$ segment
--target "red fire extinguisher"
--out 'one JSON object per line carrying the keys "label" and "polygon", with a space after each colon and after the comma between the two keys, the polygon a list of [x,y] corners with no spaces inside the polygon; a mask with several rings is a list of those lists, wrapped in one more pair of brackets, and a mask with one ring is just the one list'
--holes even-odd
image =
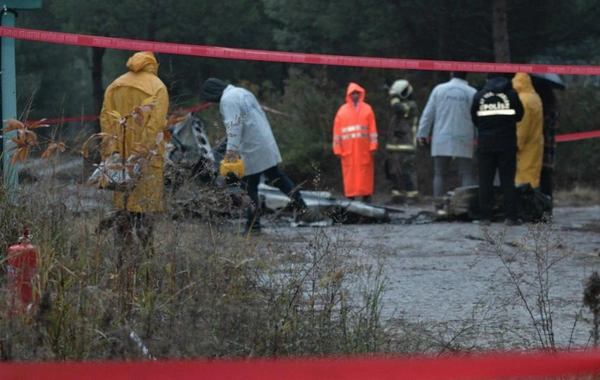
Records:
{"label": "red fire extinguisher", "polygon": [[31,238],[30,229],[26,228],[22,237],[20,237],[18,243],[8,248],[7,255],[7,266],[8,282],[7,284],[9,308],[9,314],[18,313],[27,310],[31,310],[34,303],[37,299],[37,295],[34,295],[33,285],[37,271],[37,248],[31,244]]}

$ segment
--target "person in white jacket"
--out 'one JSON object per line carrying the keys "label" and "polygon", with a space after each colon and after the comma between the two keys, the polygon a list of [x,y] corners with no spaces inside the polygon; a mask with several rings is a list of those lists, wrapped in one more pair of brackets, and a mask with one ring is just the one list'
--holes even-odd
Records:
{"label": "person in white jacket", "polygon": [[467,83],[467,72],[453,72],[452,77],[449,81],[438,85],[434,88],[422,113],[417,133],[417,139],[420,146],[426,145],[431,133],[431,155],[434,160],[434,174],[433,187],[435,207],[438,214],[446,214],[444,196],[446,191],[445,185],[451,161],[456,162],[462,186],[473,186],[472,162],[474,145],[475,128],[470,115],[470,110],[473,98],[477,91]]}
{"label": "person in white jacket", "polygon": [[202,84],[201,95],[203,99],[210,102],[219,103],[220,111],[227,134],[227,145],[224,160],[235,161],[241,157],[245,167],[245,175],[242,179],[246,191],[254,204],[252,208],[246,210],[247,219],[244,234],[261,231],[260,216],[261,206],[258,194],[258,187],[261,175],[265,175],[266,179],[292,199],[292,207],[300,213],[306,212],[306,205],[299,191],[291,180],[277,166],[282,160],[278,147],[267,118],[256,98],[251,92],[243,88],[230,85],[216,78],[209,78]]}

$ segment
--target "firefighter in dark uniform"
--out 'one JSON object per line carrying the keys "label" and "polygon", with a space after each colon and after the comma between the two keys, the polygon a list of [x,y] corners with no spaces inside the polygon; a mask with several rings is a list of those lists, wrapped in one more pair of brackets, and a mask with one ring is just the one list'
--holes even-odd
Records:
{"label": "firefighter in dark uniform", "polygon": [[417,188],[415,163],[416,149],[416,133],[418,125],[418,108],[412,96],[413,88],[407,80],[402,79],[394,82],[389,91],[391,108],[393,112],[388,128],[386,149],[389,153],[389,157],[386,163],[386,171],[388,179],[393,183],[391,193],[393,202],[398,202],[404,199],[408,201],[415,200],[419,195]]}

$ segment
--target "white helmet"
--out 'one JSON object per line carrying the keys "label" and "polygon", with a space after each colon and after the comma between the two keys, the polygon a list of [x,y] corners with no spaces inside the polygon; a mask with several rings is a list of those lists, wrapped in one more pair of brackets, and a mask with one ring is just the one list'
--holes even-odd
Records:
{"label": "white helmet", "polygon": [[396,95],[402,99],[405,99],[409,97],[413,90],[412,86],[410,84],[407,80],[402,79],[394,82],[392,86],[391,86],[389,90],[389,94],[392,96]]}

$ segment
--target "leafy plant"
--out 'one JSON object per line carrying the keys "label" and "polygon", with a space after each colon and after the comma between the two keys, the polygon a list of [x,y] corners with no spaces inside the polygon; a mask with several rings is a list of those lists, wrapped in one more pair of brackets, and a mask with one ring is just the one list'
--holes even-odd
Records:
{"label": "leafy plant", "polygon": [[311,77],[298,70],[290,70],[288,79],[279,106],[288,116],[275,116],[271,117],[272,126],[287,168],[294,168],[297,174],[302,177],[311,177],[315,167],[328,174],[332,165],[328,164],[335,160],[331,148],[333,118],[338,108],[344,100],[332,95],[332,85],[327,78],[326,72],[317,72],[315,77]]}
{"label": "leafy plant", "polygon": [[[7,126],[3,130],[5,135],[7,132],[17,131],[17,137],[11,139],[15,145],[9,151],[15,150],[15,152],[12,156],[11,161],[13,165],[19,161],[24,161],[27,157],[32,147],[38,146],[38,136],[34,131],[35,129],[49,127],[47,124],[42,124],[44,120],[29,124],[12,119],[6,119]],[[51,151],[57,148],[61,148],[65,145],[57,145],[50,148]],[[45,156],[50,153],[44,152]]]}

